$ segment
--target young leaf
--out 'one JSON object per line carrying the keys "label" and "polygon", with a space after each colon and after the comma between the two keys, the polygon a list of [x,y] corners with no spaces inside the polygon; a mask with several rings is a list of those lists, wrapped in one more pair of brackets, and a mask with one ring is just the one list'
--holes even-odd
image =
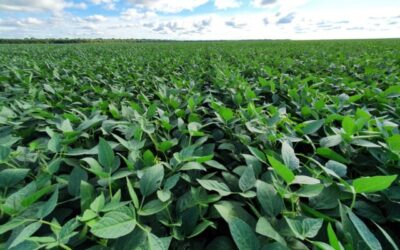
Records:
{"label": "young leaf", "polygon": [[272,167],[277,173],[280,176],[288,183],[291,183],[295,178],[295,176],[293,172],[286,166],[277,160],[272,156],[268,155],[268,160]]}
{"label": "young leaf", "polygon": [[356,189],[354,190],[358,193],[367,193],[381,191],[386,189],[390,187],[393,182],[397,179],[397,175],[392,175],[388,176],[381,176],[365,177],[361,177],[357,179],[353,180],[352,186]]}

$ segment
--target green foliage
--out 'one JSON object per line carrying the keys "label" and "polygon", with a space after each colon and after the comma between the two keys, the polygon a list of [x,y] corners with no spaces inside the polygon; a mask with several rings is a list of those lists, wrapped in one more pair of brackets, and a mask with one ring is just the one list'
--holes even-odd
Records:
{"label": "green foliage", "polygon": [[179,250],[260,249],[398,249],[400,210],[400,132],[399,40],[366,41],[318,41],[163,43],[131,43],[125,42],[52,45],[0,45],[0,249],[174,249]]}

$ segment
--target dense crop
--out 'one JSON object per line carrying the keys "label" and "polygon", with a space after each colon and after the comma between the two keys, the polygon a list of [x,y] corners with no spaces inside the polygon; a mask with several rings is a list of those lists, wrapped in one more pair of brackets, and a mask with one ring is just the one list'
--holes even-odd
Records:
{"label": "dense crop", "polygon": [[0,249],[35,249],[220,249],[396,249],[400,227],[400,188],[398,176],[400,169],[400,42],[396,40],[380,41],[286,42],[176,43],[119,43],[63,45],[0,45]]}

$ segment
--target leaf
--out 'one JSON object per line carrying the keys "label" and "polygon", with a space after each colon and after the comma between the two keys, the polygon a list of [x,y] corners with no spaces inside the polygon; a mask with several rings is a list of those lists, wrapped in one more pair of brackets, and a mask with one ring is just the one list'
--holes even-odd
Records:
{"label": "leaf", "polygon": [[55,208],[57,205],[58,196],[59,192],[57,187],[55,191],[52,195],[49,200],[44,203],[44,204],[40,206],[38,213],[37,211],[37,215],[39,218],[43,218],[50,214]]}
{"label": "leaf", "polygon": [[228,186],[224,183],[219,182],[214,180],[205,180],[197,179],[198,183],[205,189],[209,191],[214,191],[218,192],[221,196],[226,196],[231,194],[231,192]]}
{"label": "leaf", "polygon": [[254,230],[246,223],[242,220],[238,218],[234,217],[234,219],[233,217],[229,223],[228,223],[231,234],[234,241],[239,250],[258,250],[260,246],[259,247],[260,244],[255,234],[254,235]]}
{"label": "leaf", "polygon": [[2,162],[6,162],[7,159],[12,151],[11,148],[1,145],[0,146],[0,163]]}
{"label": "leaf", "polygon": [[203,232],[209,227],[215,224],[211,221],[205,220],[203,221],[194,228],[192,232],[188,238],[192,238],[202,233]]}
{"label": "leaf", "polygon": [[331,149],[329,148],[318,148],[316,151],[317,154],[329,159],[332,160],[345,164],[351,163],[349,162],[351,161],[347,159],[342,156]]}
{"label": "leaf", "polygon": [[285,140],[282,144],[281,152],[282,156],[282,158],[286,166],[293,170],[300,168],[300,163],[298,158],[297,158],[293,149]]}
{"label": "leaf", "polygon": [[301,217],[294,219],[292,219],[285,217],[285,219],[296,238],[303,240],[307,238],[312,238],[316,236],[322,226],[323,221],[322,219],[318,219]]}
{"label": "leaf", "polygon": [[98,146],[98,160],[100,164],[104,167],[107,172],[112,172],[112,171],[114,168],[115,160],[115,156],[113,151],[111,147],[108,143],[107,141],[102,138],[100,138]]}
{"label": "leaf", "polygon": [[277,173],[280,176],[288,183],[291,183],[295,178],[295,176],[291,170],[286,166],[277,160],[272,156],[268,155],[268,160],[273,168]]}
{"label": "leaf", "polygon": [[194,170],[206,171],[207,169],[201,164],[197,162],[188,162],[186,163],[179,169],[183,171]]}
{"label": "leaf", "polygon": [[342,250],[342,248],[340,242],[339,242],[335,233],[333,229],[331,224],[329,223],[327,227],[327,230],[329,242],[332,247],[336,250]]}
{"label": "leaf", "polygon": [[287,246],[287,244],[284,238],[274,229],[266,217],[261,217],[258,221],[256,227],[256,232],[262,235],[275,240],[276,241],[280,243],[284,246]]}
{"label": "leaf", "polygon": [[284,204],[283,200],[279,195],[275,189],[273,185],[261,181],[257,181],[256,188],[257,186],[257,199],[261,206],[263,210],[268,216],[269,217],[274,217],[281,213],[282,212],[284,208]]}
{"label": "leaf", "polygon": [[35,192],[24,198],[21,202],[22,206],[24,207],[28,207],[35,202],[45,195],[53,191],[54,187],[55,186],[48,185],[50,186],[45,186],[45,187]]}
{"label": "leaf", "polygon": [[90,205],[90,209],[96,212],[98,212],[104,207],[105,203],[105,198],[103,193],[101,193]]}
{"label": "leaf", "polygon": [[161,202],[161,201],[157,199],[149,202],[144,205],[141,210],[139,210],[138,214],[142,216],[149,216],[157,213],[163,210],[168,206],[170,202]]}
{"label": "leaf", "polygon": [[246,167],[246,168],[241,176],[239,180],[239,188],[244,192],[245,192],[250,189],[255,185],[256,181],[256,180],[253,168],[251,167]]}
{"label": "leaf", "polygon": [[249,151],[259,160],[262,162],[266,163],[266,158],[263,152],[256,148],[249,146],[248,147]]}
{"label": "leaf", "polygon": [[312,185],[319,184],[320,182],[320,180],[312,177],[301,175],[297,175],[293,181],[292,180],[291,184],[299,184]]}
{"label": "leaf", "polygon": [[386,141],[390,150],[395,153],[400,154],[400,134],[396,134],[386,139]]}
{"label": "leaf", "polygon": [[143,175],[139,182],[140,186],[140,190],[143,196],[147,196],[155,192],[161,185],[162,181],[164,177],[164,169],[162,165],[160,164],[155,165],[155,166],[147,168],[143,171]]}
{"label": "leaf", "polygon": [[352,223],[357,231],[361,237],[371,250],[379,250],[383,248],[377,239],[370,231],[363,221],[358,218],[354,213],[349,210],[348,211],[348,215]]}
{"label": "leaf", "polygon": [[126,181],[128,189],[129,194],[133,203],[136,209],[137,208],[138,210],[139,206],[139,201],[137,196],[133,188],[131,183],[127,177],[126,180]]}
{"label": "leaf", "polygon": [[356,132],[357,128],[357,126],[354,120],[349,116],[345,116],[342,121],[342,127],[346,133],[346,134],[351,135],[352,135]]}
{"label": "leaf", "polygon": [[222,117],[225,122],[228,122],[234,118],[234,114],[232,110],[232,109],[225,107],[219,107],[218,111],[217,109],[218,114]]}
{"label": "leaf", "polygon": [[325,121],[326,120],[323,119],[319,120],[313,120],[304,122],[301,124],[302,128],[301,129],[304,134],[312,134],[316,132],[321,128]]}
{"label": "leaf", "polygon": [[332,147],[339,145],[342,141],[342,137],[339,135],[333,135],[321,139],[320,141],[320,145],[323,147],[329,148]]}
{"label": "leaf", "polygon": [[339,177],[343,177],[346,176],[347,172],[347,166],[339,162],[333,161],[335,160],[329,160],[325,165],[325,167],[331,170],[336,173]]}
{"label": "leaf", "polygon": [[88,175],[85,170],[84,170],[80,167],[74,167],[74,169],[72,170],[70,175],[68,179],[68,191],[71,195],[76,196],[78,196],[80,193],[80,185],[81,181],[87,181],[88,177]]}
{"label": "leaf", "polygon": [[133,231],[136,225],[136,220],[129,215],[122,212],[116,211],[112,211],[107,213],[94,225],[90,231],[96,236],[101,238],[108,239],[115,239],[123,236],[128,234]]}
{"label": "leaf", "polygon": [[36,232],[40,228],[42,224],[40,222],[36,222],[31,224],[30,224],[22,229],[22,230],[13,240],[10,244],[9,247],[9,249],[14,247],[28,239],[28,238]]}
{"label": "leaf", "polygon": [[0,188],[8,187],[12,187],[14,186],[24,179],[28,174],[30,170],[28,169],[20,168],[22,169],[6,169],[0,172]]}
{"label": "leaf", "polygon": [[361,177],[354,180],[352,184],[355,189],[356,193],[367,193],[381,191],[386,189],[390,187],[393,182],[397,179],[397,175],[391,175],[389,176],[381,176],[365,177]]}
{"label": "leaf", "polygon": [[54,153],[59,153],[61,150],[61,136],[58,134],[53,134],[55,135],[51,137],[48,143],[48,149]]}
{"label": "leaf", "polygon": [[351,141],[351,144],[364,147],[369,148],[380,148],[381,146],[379,145],[366,140],[360,139],[356,139]]}
{"label": "leaf", "polygon": [[94,188],[90,183],[83,181],[81,181],[80,186],[80,193],[79,198],[80,196],[80,201],[81,211],[84,211],[89,208],[91,203],[94,199]]}

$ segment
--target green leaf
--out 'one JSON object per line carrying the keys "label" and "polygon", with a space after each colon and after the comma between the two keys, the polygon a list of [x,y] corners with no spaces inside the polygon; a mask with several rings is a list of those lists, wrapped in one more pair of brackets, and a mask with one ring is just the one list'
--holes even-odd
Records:
{"label": "green leaf", "polygon": [[332,147],[339,145],[342,141],[342,137],[339,135],[333,135],[321,139],[320,141],[320,145],[323,147],[329,148]]}
{"label": "green leaf", "polygon": [[2,162],[6,162],[7,159],[12,151],[11,148],[1,145],[0,146],[0,163]]}
{"label": "green leaf", "polygon": [[22,169],[6,169],[0,172],[0,188],[8,187],[12,187],[14,186],[24,179],[28,174],[30,170],[21,168]]}
{"label": "green leaf", "polygon": [[90,183],[83,181],[81,181],[80,186],[80,193],[79,198],[80,196],[80,201],[81,211],[84,211],[90,207],[91,202],[95,199],[94,188]]}
{"label": "green leaf", "polygon": [[333,229],[331,224],[329,223],[327,227],[327,230],[329,242],[332,247],[336,250],[342,250],[341,244],[340,243]]}
{"label": "green leaf", "polygon": [[357,126],[354,120],[349,116],[345,116],[342,121],[342,127],[344,130],[348,135],[352,135],[356,132],[357,128]]}
{"label": "green leaf", "polygon": [[256,232],[262,235],[275,240],[276,241],[280,243],[284,246],[287,246],[287,244],[285,240],[272,226],[267,218],[263,217],[261,217],[258,221],[256,227]]}
{"label": "green leaf", "polygon": [[184,164],[180,169],[180,170],[184,171],[195,170],[206,171],[207,169],[201,164],[197,162],[188,162]]}
{"label": "green leaf", "polygon": [[86,171],[80,167],[74,167],[68,179],[68,191],[71,195],[76,196],[78,196],[80,193],[80,185],[81,181],[85,181],[88,179],[88,175]]}
{"label": "green leaf", "polygon": [[135,191],[134,190],[132,185],[128,178],[126,178],[126,181],[128,189],[129,194],[133,203],[135,207],[135,208],[139,208],[139,201]]}
{"label": "green leaf", "polygon": [[350,163],[350,160],[347,159],[342,156],[331,149],[329,148],[318,148],[316,151],[317,154],[324,157],[341,163],[346,164]]}
{"label": "green leaf", "polygon": [[45,187],[24,198],[21,202],[22,206],[27,207],[28,207],[35,202],[45,195],[53,191],[54,187],[55,186],[48,185],[50,186],[45,186]]}
{"label": "green leaf", "polygon": [[381,250],[382,248],[381,244],[380,243],[377,238],[373,235],[363,221],[358,218],[352,211],[348,210],[348,215],[352,223],[357,231],[361,237],[371,250]]}
{"label": "green leaf", "polygon": [[259,250],[260,246],[260,244],[255,234],[254,235],[254,230],[246,223],[242,220],[238,218],[234,217],[234,219],[233,217],[229,223],[228,223],[231,234],[234,241],[239,250]]}
{"label": "green leaf", "polygon": [[261,206],[263,210],[268,216],[269,217],[274,217],[278,215],[284,208],[284,204],[283,200],[279,195],[275,189],[273,185],[261,181],[257,181],[256,188],[257,186],[257,199]]}
{"label": "green leaf", "polygon": [[104,167],[107,172],[112,172],[113,168],[114,170],[115,162],[115,156],[113,151],[111,147],[108,143],[107,141],[102,138],[100,138],[98,146],[98,160],[100,164]]}
{"label": "green leaf", "polygon": [[132,216],[122,212],[118,211],[112,211],[107,213],[94,225],[90,231],[96,236],[101,238],[108,239],[115,239],[123,236],[128,234],[133,231],[136,225],[136,220]]}
{"label": "green leaf", "polygon": [[51,138],[48,143],[48,149],[54,153],[59,153],[61,150],[61,136],[58,134],[54,134]]}
{"label": "green leaf", "polygon": [[315,120],[307,121],[301,124],[302,128],[301,129],[304,134],[312,134],[316,132],[321,128],[325,121],[326,120],[323,119],[319,120]]}
{"label": "green leaf", "polygon": [[300,217],[301,218],[292,219],[285,217],[285,219],[290,228],[294,234],[296,238],[303,240],[307,238],[312,238],[316,236],[322,226],[323,220],[324,219],[319,219]]}
{"label": "green leaf", "polygon": [[259,160],[262,162],[266,163],[266,158],[264,153],[258,149],[250,146],[248,146],[249,151]]}
{"label": "green leaf", "polygon": [[50,214],[55,208],[57,206],[58,196],[59,192],[57,187],[55,191],[52,195],[49,200],[44,203],[44,204],[40,206],[38,213],[37,211],[37,215],[39,218],[43,218]]}
{"label": "green leaf", "polygon": [[161,202],[161,201],[157,199],[149,202],[144,205],[141,210],[139,210],[138,214],[141,216],[149,216],[157,213],[165,209],[170,203],[171,202]]}
{"label": "green leaf", "polygon": [[211,221],[205,220],[203,221],[194,228],[192,232],[188,238],[192,238],[202,233],[203,232],[209,227],[215,224]]}
{"label": "green leaf", "polygon": [[325,167],[331,170],[336,173],[339,177],[343,177],[346,176],[347,172],[347,166],[339,162],[333,160],[329,160],[325,165]]}
{"label": "green leaf", "polygon": [[291,183],[295,178],[295,176],[293,172],[286,166],[277,160],[272,156],[268,155],[268,160],[272,167],[277,173],[280,176],[288,183]]}
{"label": "green leaf", "polygon": [[381,176],[365,177],[361,177],[354,180],[352,184],[355,189],[356,193],[367,193],[381,191],[386,189],[390,187],[393,182],[397,179],[397,175],[391,175],[389,176]]}
{"label": "green leaf", "polygon": [[300,168],[300,163],[298,158],[297,158],[293,149],[285,140],[282,144],[281,152],[282,156],[282,158],[286,166],[293,170]]}
{"label": "green leaf", "polygon": [[386,139],[386,141],[390,150],[395,153],[400,154],[400,134],[396,134]]}
{"label": "green leaf", "polygon": [[103,193],[101,193],[90,205],[90,209],[96,212],[98,212],[104,207],[105,203],[105,198]]}
{"label": "green leaf", "polygon": [[143,175],[139,182],[140,186],[140,190],[143,196],[147,196],[155,192],[160,186],[164,177],[164,169],[162,165],[161,164],[157,164],[157,165],[147,168],[143,171]]}
{"label": "green leaf", "polygon": [[17,217],[17,218],[12,219],[5,223],[1,225],[0,226],[0,235],[1,235],[20,226],[27,222],[24,219],[20,218]]}
{"label": "green leaf", "polygon": [[213,180],[205,180],[197,179],[198,183],[205,189],[209,191],[214,191],[218,192],[221,196],[226,196],[231,194],[231,192],[228,186],[224,183]]}
{"label": "green leaf", "polygon": [[222,117],[225,122],[228,122],[234,118],[234,114],[232,110],[232,109],[225,107],[220,107],[217,111],[220,116]]}
{"label": "green leaf", "polygon": [[256,180],[253,168],[250,166],[251,167],[246,167],[246,168],[241,176],[239,180],[239,188],[244,192],[245,192],[250,189],[255,185],[256,181]]}
{"label": "green leaf", "polygon": [[10,244],[8,249],[12,248],[23,242],[29,238],[32,235],[40,228],[42,224],[39,222],[35,222],[23,228],[21,232],[16,236]]}

